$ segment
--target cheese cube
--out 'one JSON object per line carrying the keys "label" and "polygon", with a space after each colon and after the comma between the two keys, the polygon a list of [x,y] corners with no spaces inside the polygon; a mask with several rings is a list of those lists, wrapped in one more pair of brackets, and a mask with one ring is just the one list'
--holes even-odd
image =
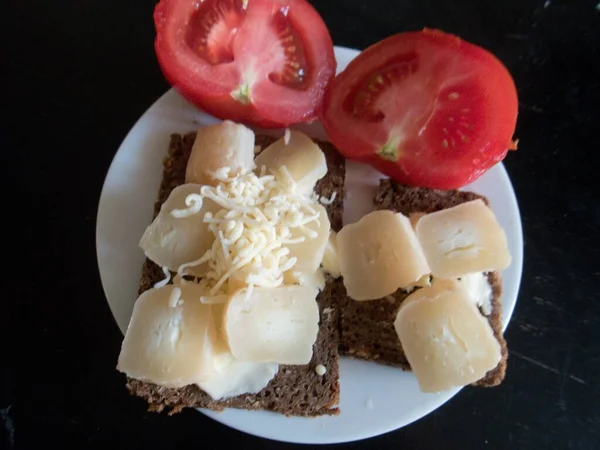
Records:
{"label": "cheese cube", "polygon": [[510,265],[511,257],[508,248],[506,236],[492,211],[482,200],[478,199],[450,208],[431,213],[420,217],[416,225],[416,233],[432,271],[432,275],[442,278],[454,278],[473,273],[504,269]]}
{"label": "cheese cube", "polygon": [[383,210],[373,212],[364,217],[356,223],[344,226],[337,236],[341,272],[348,296],[355,300],[370,300],[382,298],[393,293],[400,288],[406,288],[417,282],[425,275],[429,274],[430,270],[408,218],[401,214]]}
{"label": "cheese cube", "polygon": [[438,280],[432,286],[420,289],[408,296],[401,306],[394,324],[397,333],[408,361],[419,383],[421,390],[425,392],[439,392],[453,387],[467,385],[480,379],[490,370],[496,367],[501,358],[501,348],[487,320],[467,296],[465,291],[452,280]]}

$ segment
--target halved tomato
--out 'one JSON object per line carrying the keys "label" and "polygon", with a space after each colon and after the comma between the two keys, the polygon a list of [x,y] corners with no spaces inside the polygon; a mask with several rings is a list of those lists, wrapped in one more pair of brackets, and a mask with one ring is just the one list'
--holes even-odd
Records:
{"label": "halved tomato", "polygon": [[293,123],[310,121],[316,117],[322,105],[324,90],[335,74],[336,65],[331,38],[320,16],[306,0],[161,0],[155,8],[154,17],[156,30],[155,49],[160,66],[168,82],[192,103],[218,117],[266,127],[286,126]]}
{"label": "halved tomato", "polygon": [[515,128],[518,105],[515,85],[511,76],[503,64],[489,52],[452,35],[427,29],[420,32],[407,32],[392,36],[364,50],[331,84],[326,94],[322,119],[329,138],[347,158],[368,163],[395,179],[406,184],[445,189],[461,187],[473,181],[506,156],[507,150],[514,147],[512,139]]}

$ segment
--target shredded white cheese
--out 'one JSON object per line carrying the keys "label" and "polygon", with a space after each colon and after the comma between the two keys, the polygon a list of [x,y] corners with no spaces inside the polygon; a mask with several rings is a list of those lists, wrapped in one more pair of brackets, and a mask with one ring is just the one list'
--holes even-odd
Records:
{"label": "shredded white cheese", "polygon": [[174,275],[173,279],[173,283],[174,285],[191,284],[196,283],[195,281],[186,279],[185,280],[184,276],[178,273]]}
{"label": "shredded white cheese", "polygon": [[329,199],[328,198],[321,196],[319,200],[321,204],[326,205],[331,205],[335,200],[337,196],[337,192],[333,192]]}
{"label": "shredded white cheese", "polygon": [[178,304],[181,298],[181,294],[182,292],[180,288],[176,287],[172,289],[172,291],[169,298],[169,306],[173,308],[175,308]]}
{"label": "shredded white cheese", "polygon": [[322,376],[327,372],[327,370],[325,366],[321,364],[319,364],[315,367],[315,371],[317,375]]}
{"label": "shredded white cheese", "polygon": [[154,284],[154,288],[161,288],[165,286],[170,282],[171,276],[170,272],[167,267],[163,266],[162,269],[163,273],[165,277],[164,279]]}
{"label": "shredded white cheese", "polygon": [[[209,269],[207,274],[200,282],[210,297],[226,293],[229,279],[235,278],[236,282],[248,286],[248,297],[253,286],[274,287],[284,284],[284,274],[292,270],[297,259],[289,256],[287,245],[298,243],[316,237],[317,233],[307,227],[313,222],[319,223],[319,213],[314,207],[319,199],[301,192],[286,167],[282,167],[272,175],[244,172],[240,174],[230,174],[228,167],[208,174],[220,183],[216,186],[203,186],[200,191],[200,199],[209,199],[222,208],[213,214],[209,212],[204,215],[204,221],[215,238],[212,248],[197,260],[181,265],[177,273],[184,276],[186,268],[199,265],[208,262]],[[189,201],[185,214],[194,214],[192,208],[200,202],[196,198]]]}
{"label": "shredded white cheese", "polygon": [[285,129],[284,138],[284,144],[287,145],[288,145],[291,137],[291,132],[289,128],[287,128]]}
{"label": "shredded white cheese", "polygon": [[202,197],[198,194],[190,194],[186,197],[185,202],[187,208],[183,209],[173,209],[170,213],[173,217],[178,218],[184,218],[192,216],[196,214],[201,210],[203,203]]}
{"label": "shredded white cheese", "polygon": [[198,259],[197,260],[186,263],[183,264],[178,267],[177,274],[181,277],[187,274],[183,271],[189,267],[194,267],[202,264],[206,262],[210,259],[210,255],[208,252]]}

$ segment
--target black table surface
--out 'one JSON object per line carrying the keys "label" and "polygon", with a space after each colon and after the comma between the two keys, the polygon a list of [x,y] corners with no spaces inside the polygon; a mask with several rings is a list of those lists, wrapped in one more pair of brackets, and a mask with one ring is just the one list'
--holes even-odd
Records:
{"label": "black table surface", "polygon": [[[9,210],[4,212],[4,254],[12,264],[18,263],[17,279],[8,277],[9,291],[4,295],[11,333],[5,337],[0,413],[4,448],[48,448],[52,443],[62,448],[219,448],[232,445],[242,448],[292,448],[296,446],[257,438],[226,427],[192,410],[173,417],[146,412],[145,404],[126,393],[123,376],[114,369],[122,337],[112,317],[101,286],[96,261],[95,238],[96,212],[103,180],[116,150],[132,125],[154,101],[168,89],[154,57],[152,12],[156,0],[119,1],[115,0],[22,1],[5,3],[2,46],[3,107],[2,155]],[[510,350],[509,366],[505,383],[492,389],[467,388],[441,408],[409,426],[372,439],[339,446],[344,448],[437,449],[600,448],[600,195],[598,168],[600,113],[600,10],[596,0],[413,1],[403,0],[314,0],[337,45],[361,49],[395,32],[432,27],[451,32],[493,51],[509,68],[518,86],[520,108],[517,130],[521,148],[504,160],[520,204],[525,238],[523,277],[516,309],[506,334]],[[12,239],[19,250],[9,249]]]}

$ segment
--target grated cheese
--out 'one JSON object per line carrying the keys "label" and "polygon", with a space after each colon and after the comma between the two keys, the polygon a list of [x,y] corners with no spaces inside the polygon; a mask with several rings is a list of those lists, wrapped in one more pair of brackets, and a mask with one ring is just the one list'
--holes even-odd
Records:
{"label": "grated cheese", "polygon": [[322,364],[318,364],[315,368],[315,371],[317,375],[322,376],[327,372],[327,368],[323,365]]}
{"label": "grated cheese", "polygon": [[166,286],[169,282],[171,278],[171,276],[170,272],[166,266],[163,266],[162,269],[163,272],[165,277],[164,279],[154,284],[154,288],[160,288]]}
{"label": "grated cheese", "polygon": [[207,212],[202,219],[216,239],[211,248],[198,260],[182,264],[177,271],[180,277],[185,275],[185,269],[208,262],[208,273],[199,283],[208,296],[225,295],[228,291],[230,279],[234,278],[236,282],[249,287],[248,296],[254,287],[276,287],[284,284],[284,274],[293,270],[297,257],[291,257],[288,245],[300,243],[316,237],[317,233],[308,227],[313,222],[320,224],[319,213],[315,207],[320,199],[314,195],[307,195],[301,191],[285,166],[266,176],[266,170],[261,170],[260,176],[250,171],[232,175],[227,167],[208,174],[220,183],[216,186],[202,186],[200,194],[186,201],[187,209],[176,212],[186,217],[199,213],[202,199],[209,199],[222,208],[214,213]]}
{"label": "grated cheese", "polygon": [[181,209],[173,209],[170,213],[173,217],[178,218],[184,218],[192,216],[198,213],[202,209],[203,201],[201,196],[197,194],[190,194],[186,197],[185,202],[187,208]]}
{"label": "grated cheese", "polygon": [[184,278],[184,276],[178,273],[176,273],[173,278],[173,283],[174,285],[193,284],[197,284],[197,282],[193,279],[191,280]]}
{"label": "grated cheese", "polygon": [[319,199],[320,203],[324,205],[331,205],[335,200],[337,196],[337,192],[333,192],[329,199],[328,198],[321,196]]}
{"label": "grated cheese", "polygon": [[176,288],[173,288],[170,294],[168,302],[170,307],[175,308],[178,304],[181,299],[182,290],[178,287],[174,287]]}

